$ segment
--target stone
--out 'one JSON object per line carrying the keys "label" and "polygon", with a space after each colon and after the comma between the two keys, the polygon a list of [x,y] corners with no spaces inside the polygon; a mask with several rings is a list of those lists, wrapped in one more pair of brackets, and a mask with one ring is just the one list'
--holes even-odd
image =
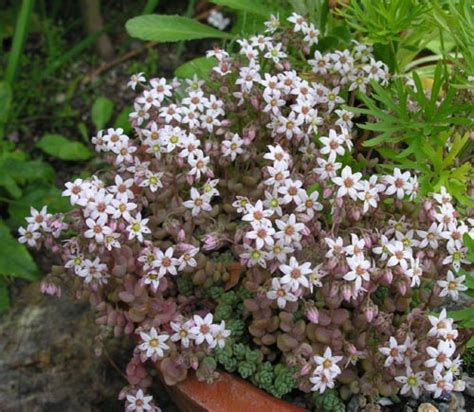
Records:
{"label": "stone", "polygon": [[471,377],[466,374],[464,374],[462,378],[466,385],[464,393],[469,396],[472,397],[474,397],[474,377]]}
{"label": "stone", "polygon": [[[2,412],[30,411],[35,412],[84,411],[99,412],[123,410],[123,403],[117,400],[118,391],[127,384],[105,358],[96,357],[94,350],[94,336],[98,332],[88,302],[78,302],[65,297],[60,299],[39,294],[39,284],[30,284],[23,288],[12,300],[13,306],[8,313],[0,317],[0,408]],[[124,366],[131,348],[109,347],[110,356],[114,358],[120,366]]]}
{"label": "stone", "polygon": [[424,403],[420,404],[417,410],[417,412],[439,412],[439,410],[437,407],[430,403]]}

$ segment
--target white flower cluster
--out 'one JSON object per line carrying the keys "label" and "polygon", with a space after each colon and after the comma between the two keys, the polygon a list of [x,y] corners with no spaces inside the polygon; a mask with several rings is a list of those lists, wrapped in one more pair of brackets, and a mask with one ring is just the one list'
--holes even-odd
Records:
{"label": "white flower cluster", "polygon": [[315,362],[316,366],[310,378],[310,382],[313,384],[312,391],[318,391],[322,393],[328,388],[333,388],[335,383],[335,378],[342,372],[337,363],[344,358],[341,356],[333,356],[331,349],[327,347],[323,356],[314,356],[313,361]]}
{"label": "white flower cluster", "polygon": [[25,219],[28,224],[26,228],[22,227],[19,228],[19,242],[26,244],[31,247],[39,246],[37,242],[42,236],[46,234],[50,235],[54,238],[58,238],[63,230],[67,230],[67,225],[62,220],[62,216],[54,216],[47,212],[47,207],[45,206],[39,211],[32,207],[30,209],[30,216]]}
{"label": "white flower cluster", "polygon": [[389,340],[389,346],[380,348],[379,351],[386,356],[384,366],[388,368],[394,365],[406,369],[406,375],[396,376],[395,380],[402,384],[401,393],[403,395],[410,393],[416,397],[420,396],[422,389],[432,392],[435,397],[439,397],[444,392],[449,392],[453,390],[464,391],[464,383],[461,379],[456,380],[455,377],[460,374],[460,368],[462,361],[459,355],[453,359],[453,356],[456,350],[456,346],[454,340],[458,337],[458,332],[453,326],[453,319],[448,318],[444,308],[438,317],[430,315],[429,317],[432,327],[428,333],[428,337],[433,337],[438,339],[438,343],[436,347],[430,346],[426,348],[426,352],[429,358],[424,362],[424,366],[432,370],[432,375],[428,381],[425,371],[414,372],[412,363],[419,355],[416,349],[417,341],[407,338],[403,344],[399,344],[393,335]]}
{"label": "white flower cluster", "polygon": [[225,328],[225,322],[222,321],[218,324],[213,323],[213,315],[209,312],[204,318],[198,315],[194,315],[192,319],[180,322],[177,321],[169,323],[174,333],[170,335],[166,332],[160,333],[152,326],[148,331],[140,331],[141,343],[137,346],[141,353],[142,362],[149,358],[156,361],[164,357],[165,351],[171,348],[166,343],[169,339],[173,342],[179,342],[185,348],[192,346],[198,346],[205,343],[210,350],[216,347],[223,348],[227,337],[229,337],[231,332]]}

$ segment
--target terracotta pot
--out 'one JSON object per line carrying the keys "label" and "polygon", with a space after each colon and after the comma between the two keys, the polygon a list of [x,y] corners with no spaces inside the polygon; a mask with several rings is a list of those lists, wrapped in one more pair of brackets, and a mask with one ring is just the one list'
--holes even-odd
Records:
{"label": "terracotta pot", "polygon": [[[188,378],[172,386],[165,383],[158,366],[158,375],[169,393],[173,402],[177,405],[181,412],[301,412],[307,412],[307,410],[276,398],[238,377],[225,372],[219,371],[219,379],[210,384],[198,380],[194,373],[188,372]],[[230,277],[225,286],[225,290],[229,290],[238,283],[244,268],[240,263],[236,262],[227,265]]]}
{"label": "terracotta pot", "polygon": [[225,372],[219,372],[220,376],[218,380],[210,384],[198,381],[194,374],[190,374],[187,379],[175,385],[171,386],[165,385],[167,390],[170,394],[173,401],[179,408],[181,412],[303,412],[308,410],[296,406],[276,398],[259,389],[251,384],[237,377]]}

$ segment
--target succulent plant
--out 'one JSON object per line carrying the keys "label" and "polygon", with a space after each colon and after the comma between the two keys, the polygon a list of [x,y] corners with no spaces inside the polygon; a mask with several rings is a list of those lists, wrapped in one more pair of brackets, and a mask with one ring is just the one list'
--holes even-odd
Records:
{"label": "succulent plant", "polygon": [[293,15],[279,28],[269,25],[267,33],[236,41],[237,53],[214,48],[207,55],[216,62],[206,83],[196,78],[184,81],[136,77],[130,85],[142,87],[131,114],[132,137],[115,128],[99,132],[92,142],[112,166],[89,178],[67,182],[64,194],[75,208],[66,215],[51,215],[42,209],[39,224],[32,215],[19,240],[35,247],[43,245],[53,250],[58,261],[47,280],[46,293],[56,294],[61,283],[70,284],[76,295],[89,298],[101,327],[100,340],[106,334],[135,336],[137,344],[127,371],[130,386],[123,393],[134,393],[134,403],[151,382],[140,363],[157,364],[169,385],[185,379],[190,369],[208,383],[216,378],[216,365],[237,373],[279,398],[296,388],[311,393],[320,410],[343,410],[335,387],[347,387],[371,398],[429,391],[438,397],[459,387],[454,377],[460,373],[456,339],[464,340],[445,311],[430,313],[448,299],[457,300],[464,289],[465,276],[458,272],[462,265],[469,267],[464,236],[474,237],[473,219],[462,219],[450,194],[441,185],[438,192],[420,196],[417,175],[381,164],[361,147],[364,138],[342,104],[391,81],[386,66],[371,55],[371,46],[355,42],[351,49],[322,52],[317,48],[318,31],[301,16]]}

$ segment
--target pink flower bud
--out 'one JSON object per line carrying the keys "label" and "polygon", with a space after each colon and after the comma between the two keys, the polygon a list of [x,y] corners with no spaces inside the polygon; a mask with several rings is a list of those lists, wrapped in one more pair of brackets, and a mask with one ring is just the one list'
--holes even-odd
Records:
{"label": "pink flower bud", "polygon": [[373,318],[374,318],[375,314],[374,310],[372,308],[368,308],[368,309],[364,311],[364,315],[368,323],[372,322]]}
{"label": "pink flower bud", "polygon": [[304,376],[310,373],[310,372],[312,368],[311,364],[307,363],[301,368],[299,374],[300,376]]}
{"label": "pink flower bud", "polygon": [[341,197],[337,197],[335,200],[336,205],[338,208],[342,208],[343,206],[343,198]]}
{"label": "pink flower bud", "polygon": [[333,258],[328,259],[324,265],[324,267],[326,270],[330,270],[334,269],[337,265],[337,259],[332,257]]}
{"label": "pink flower bud", "polygon": [[251,140],[255,139],[256,135],[256,131],[254,127],[250,127],[252,128],[249,128],[248,133],[247,131],[246,137],[250,138]]}
{"label": "pink flower bud", "polygon": [[387,269],[384,273],[382,277],[382,278],[387,284],[391,284],[393,279],[393,274],[391,270],[389,269]]}
{"label": "pink flower bud", "polygon": [[306,226],[305,225],[301,231],[301,234],[305,236],[309,236],[311,233],[310,229]]}
{"label": "pink flower bud", "polygon": [[308,309],[307,309],[305,313],[306,316],[308,320],[312,323],[317,324],[319,321],[319,312],[316,307],[312,307]]}
{"label": "pink flower bud", "polygon": [[398,289],[401,295],[404,296],[406,294],[407,290],[407,285],[406,283],[402,281],[403,282],[399,282],[397,286],[398,286]]}
{"label": "pink flower bud", "polygon": [[362,237],[363,237],[365,244],[368,249],[371,249],[373,247],[373,243],[372,239],[370,235],[366,233],[364,233]]}
{"label": "pink flower bud", "polygon": [[430,200],[426,200],[423,202],[423,206],[426,211],[428,211],[432,209],[433,205],[431,201]]}
{"label": "pink flower bud", "polygon": [[175,160],[175,164],[180,168],[184,166],[184,158],[180,157],[176,157]]}
{"label": "pink flower bud", "polygon": [[342,289],[342,292],[344,300],[349,301],[351,300],[352,296],[352,289],[350,285],[348,284],[344,284],[341,289]]}
{"label": "pink flower bud", "polygon": [[333,190],[330,188],[325,188],[323,192],[323,196],[325,199],[330,197],[332,194]]}
{"label": "pink flower bud", "polygon": [[350,212],[351,218],[354,220],[359,220],[361,216],[361,212],[359,208],[352,208]]}
{"label": "pink flower bud", "polygon": [[41,293],[53,296],[61,297],[61,288],[57,286],[52,283],[42,282],[40,287]]}
{"label": "pink flower bud", "polygon": [[294,293],[294,295],[298,298],[302,297],[304,294],[305,292],[301,287],[297,289]]}
{"label": "pink flower bud", "polygon": [[260,107],[259,101],[257,97],[253,96],[250,100],[253,107],[258,111]]}

